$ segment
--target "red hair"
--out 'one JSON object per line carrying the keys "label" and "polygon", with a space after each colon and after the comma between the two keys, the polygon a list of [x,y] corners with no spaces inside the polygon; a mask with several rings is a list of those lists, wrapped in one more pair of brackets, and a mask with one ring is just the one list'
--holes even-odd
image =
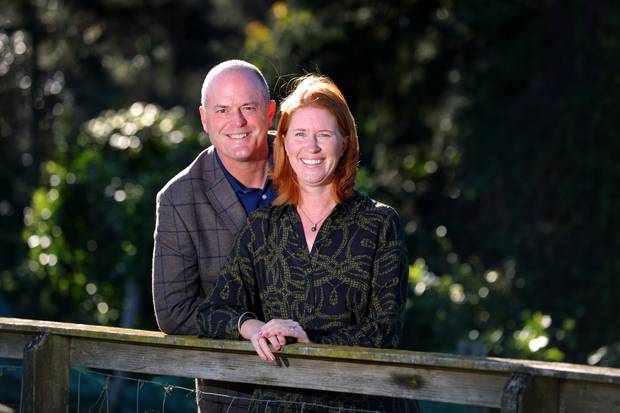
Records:
{"label": "red hair", "polygon": [[351,196],[354,186],[356,173],[359,160],[359,148],[357,132],[354,118],[342,93],[331,79],[324,76],[309,74],[297,79],[293,92],[289,94],[281,104],[280,113],[273,150],[274,168],[272,180],[278,194],[273,205],[287,204],[298,205],[300,193],[297,178],[291,166],[285,150],[284,140],[289,127],[292,115],[297,109],[306,106],[315,106],[328,110],[336,119],[339,131],[344,140],[344,152],[335,170],[331,185],[333,197],[337,203]]}

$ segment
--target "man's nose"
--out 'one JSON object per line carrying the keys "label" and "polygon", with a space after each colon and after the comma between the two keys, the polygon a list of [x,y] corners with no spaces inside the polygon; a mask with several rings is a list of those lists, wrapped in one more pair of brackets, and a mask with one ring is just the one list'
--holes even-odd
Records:
{"label": "man's nose", "polygon": [[241,109],[237,109],[239,110],[234,111],[234,118],[233,120],[236,126],[242,126],[246,124],[248,122],[247,121]]}

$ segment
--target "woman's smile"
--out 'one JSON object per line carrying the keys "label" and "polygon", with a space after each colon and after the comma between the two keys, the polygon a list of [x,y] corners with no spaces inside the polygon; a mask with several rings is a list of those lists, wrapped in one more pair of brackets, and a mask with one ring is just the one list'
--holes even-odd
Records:
{"label": "woman's smile", "polygon": [[301,107],[293,112],[288,130],[286,134],[285,147],[292,168],[296,175],[301,187],[311,187],[329,185],[343,152],[343,138],[339,130],[335,116],[325,108],[310,105]]}

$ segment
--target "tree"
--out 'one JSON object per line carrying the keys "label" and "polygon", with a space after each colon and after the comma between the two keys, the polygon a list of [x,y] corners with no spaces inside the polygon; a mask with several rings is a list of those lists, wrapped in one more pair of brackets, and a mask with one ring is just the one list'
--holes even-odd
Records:
{"label": "tree", "polygon": [[[55,257],[61,261],[53,272],[34,269],[41,251],[29,251],[33,261],[28,258],[28,247],[21,233],[26,220],[25,238],[43,236],[55,245],[59,245],[50,227],[41,229],[33,222],[39,219],[40,208],[55,205],[56,200],[45,200],[51,187],[50,176],[76,176],[79,166],[74,163],[83,154],[75,153],[78,147],[95,157],[87,162],[102,162],[102,167],[129,173],[114,157],[96,160],[96,150],[84,145],[84,124],[108,109],[128,110],[134,102],[155,101],[168,107],[179,106],[187,113],[195,113],[199,100],[200,84],[208,68],[223,57],[219,54],[239,49],[243,35],[236,26],[244,16],[227,16],[228,8],[217,1],[207,5],[190,1],[162,1],[144,8],[141,2],[130,0],[119,1],[65,2],[21,0],[17,2],[0,1],[0,21],[2,52],[0,66],[0,157],[3,166],[0,170],[0,223],[3,228],[0,239],[0,278],[14,313],[37,318],[83,319],[94,322],[98,319],[85,317],[88,311],[72,315],[67,309],[76,307],[69,304],[61,315],[59,305],[50,298],[67,289],[58,284],[62,279],[73,284],[72,274],[80,273],[84,268],[70,269],[62,263],[63,252]],[[93,203],[88,211],[81,203],[84,199],[72,196],[73,192],[61,186],[68,199],[58,199],[58,212],[70,211],[83,223],[93,223],[83,214],[100,215]],[[150,269],[147,250],[141,250],[143,258],[140,264],[126,270],[146,283]],[[24,285],[29,285],[46,298],[39,307],[25,302],[20,292]],[[144,190],[151,194],[177,172],[170,169],[168,175],[162,175]],[[82,238],[76,236],[63,246],[69,252],[83,250]],[[106,296],[124,296],[123,287],[109,282]],[[101,243],[89,226],[83,226],[81,237]],[[186,126],[199,131],[199,117],[189,115]],[[96,254],[86,255],[83,264],[96,269]],[[144,210],[143,223],[152,222],[154,218],[152,208]],[[256,12],[259,1],[246,10]],[[150,320],[151,308],[143,317]],[[133,326],[118,320],[107,319],[128,326]],[[67,295],[62,303],[71,304]],[[82,299],[79,293],[75,298],[80,303]]]}
{"label": "tree", "polygon": [[151,302],[146,298],[150,283],[150,268],[153,239],[156,190],[199,152],[206,138],[196,134],[195,130],[185,119],[185,113],[180,107],[166,111],[152,104],[135,103],[127,110],[107,111],[86,124],[71,147],[58,159],[45,162],[44,177],[46,184],[34,191],[32,206],[27,212],[25,234],[30,250],[30,258],[27,264],[32,277],[20,281],[20,291],[27,281],[31,297],[24,298],[31,304],[33,295],[38,297],[39,307],[32,307],[32,311],[59,320],[78,322],[92,322],[155,327]]}
{"label": "tree", "polygon": [[[11,268],[27,250],[18,236],[24,218],[30,255],[19,271],[3,271],[0,276],[18,314],[119,324],[122,297],[129,296],[118,280],[134,280],[144,293],[150,264],[154,193],[199,150],[198,119],[194,114],[203,73],[216,61],[240,56],[258,64],[271,82],[276,99],[285,96],[292,76],[315,70],[330,76],[343,90],[358,122],[362,156],[357,188],[397,208],[404,222],[411,263],[406,345],[414,349],[602,363],[620,340],[617,330],[611,327],[620,309],[613,295],[618,282],[616,186],[618,172],[613,155],[618,141],[619,65],[618,38],[620,7],[609,1],[496,2],[431,0],[311,2],[303,1],[239,2],[235,8],[220,0],[208,3],[160,1],[143,10],[135,0],[111,2],[65,3],[53,9],[44,2],[12,2],[3,7],[2,57],[0,135],[2,150],[0,221],[7,229],[0,258]],[[28,312],[18,293],[25,285],[42,297],[42,306]],[[151,310],[145,297],[137,326],[152,326]],[[158,120],[149,126],[138,122],[149,107]],[[172,129],[160,130],[156,125],[174,117]],[[19,215],[37,186],[25,217]],[[60,302],[76,314],[59,310]],[[28,171],[21,181],[13,178]]]}
{"label": "tree", "polygon": [[[620,10],[609,2],[536,3],[527,1],[512,3],[425,1],[389,3],[276,1],[267,20],[251,24],[246,43],[247,56],[261,61],[266,71],[273,67],[276,75],[318,70],[331,76],[343,89],[358,120],[363,155],[359,186],[397,208],[406,222],[411,258],[411,300],[408,315],[408,345],[417,349],[470,352],[532,358],[563,359],[584,362],[588,354],[620,339],[609,323],[618,318],[618,306],[612,299],[612,292],[603,286],[617,286],[615,244],[607,234],[613,233],[616,213],[613,203],[617,173],[608,151],[617,142],[614,109],[618,102],[618,89],[614,82],[619,56],[616,43],[609,40],[617,35]],[[602,207],[586,206],[584,199],[598,200]],[[589,136],[596,137],[598,145],[583,146]],[[571,252],[585,237],[588,247]],[[588,275],[595,268],[595,286]],[[591,309],[604,316],[593,319]],[[597,108],[589,117],[586,108]]]}

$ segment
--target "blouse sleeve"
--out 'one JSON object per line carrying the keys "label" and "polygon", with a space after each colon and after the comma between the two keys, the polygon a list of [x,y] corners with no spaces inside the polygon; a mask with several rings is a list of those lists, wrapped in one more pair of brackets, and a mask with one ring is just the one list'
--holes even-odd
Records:
{"label": "blouse sleeve", "polygon": [[200,305],[197,310],[197,323],[200,337],[235,339],[240,339],[238,327],[239,318],[243,316],[245,321],[250,313],[257,317],[263,317],[259,301],[251,251],[251,245],[254,238],[250,223],[249,221],[241,231],[235,242],[225,265],[222,269],[211,292]]}
{"label": "blouse sleeve", "polygon": [[390,208],[391,215],[382,217],[384,224],[380,229],[379,240],[372,268],[371,285],[372,290],[367,314],[354,325],[342,329],[332,334],[320,337],[310,337],[311,340],[318,343],[383,348],[394,348],[398,346],[402,329],[402,321],[407,292],[408,274],[407,253],[399,217],[394,210]]}

